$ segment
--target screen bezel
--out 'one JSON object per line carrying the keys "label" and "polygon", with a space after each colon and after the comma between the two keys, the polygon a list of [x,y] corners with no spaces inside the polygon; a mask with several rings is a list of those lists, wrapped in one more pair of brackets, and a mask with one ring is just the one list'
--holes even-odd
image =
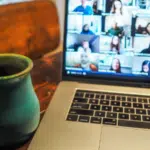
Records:
{"label": "screen bezel", "polygon": [[68,14],[69,14],[68,9],[69,4],[69,0],[65,0],[65,8],[64,25],[63,43],[63,55],[62,72],[62,78],[63,80],[72,81],[87,82],[100,84],[99,83],[105,83],[109,84],[109,83],[113,85],[120,85],[125,84],[133,86],[148,87],[150,86],[150,77],[138,77],[132,76],[128,77],[123,76],[119,76],[113,75],[115,76],[105,75],[101,75],[100,73],[99,77],[91,76],[75,75],[67,74],[65,69],[66,55],[66,48],[67,32]]}

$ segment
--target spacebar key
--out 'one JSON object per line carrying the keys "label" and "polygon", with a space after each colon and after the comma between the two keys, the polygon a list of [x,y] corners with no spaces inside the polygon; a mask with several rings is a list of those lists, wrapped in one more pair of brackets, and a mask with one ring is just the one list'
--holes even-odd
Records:
{"label": "spacebar key", "polygon": [[150,123],[145,122],[131,121],[122,120],[118,120],[118,126],[132,127],[137,128],[145,128],[150,129]]}
{"label": "spacebar key", "polygon": [[94,111],[92,110],[87,110],[75,109],[71,109],[69,112],[69,114],[73,114],[84,115],[93,116]]}

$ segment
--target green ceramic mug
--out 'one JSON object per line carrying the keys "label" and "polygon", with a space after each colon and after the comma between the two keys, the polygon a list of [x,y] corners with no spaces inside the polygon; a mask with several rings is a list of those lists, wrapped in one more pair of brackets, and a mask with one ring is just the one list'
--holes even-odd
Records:
{"label": "green ceramic mug", "polygon": [[0,54],[0,147],[1,147],[9,146],[21,143],[29,139],[32,134],[34,133],[38,126],[40,117],[40,109],[39,102],[34,90],[31,79],[30,72],[32,70],[33,64],[32,60],[27,57],[21,55],[15,54]]}

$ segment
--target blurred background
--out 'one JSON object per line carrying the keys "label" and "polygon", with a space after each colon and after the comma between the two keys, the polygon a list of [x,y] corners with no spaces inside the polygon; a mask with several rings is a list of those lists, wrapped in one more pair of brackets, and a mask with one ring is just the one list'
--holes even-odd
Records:
{"label": "blurred background", "polygon": [[[56,4],[59,15],[60,22],[61,28],[61,40],[63,40],[63,37],[62,39],[63,35],[63,24],[64,18],[63,20],[64,16],[64,12],[65,0],[49,0],[52,1]],[[14,2],[27,1],[33,1],[31,0],[0,0],[0,6],[2,4],[6,4]]]}
{"label": "blurred background", "polygon": [[65,4],[65,0],[51,0],[56,3],[57,8],[59,15],[60,22],[61,30],[61,40],[63,40],[63,33],[64,29],[63,29],[64,15],[64,10]]}

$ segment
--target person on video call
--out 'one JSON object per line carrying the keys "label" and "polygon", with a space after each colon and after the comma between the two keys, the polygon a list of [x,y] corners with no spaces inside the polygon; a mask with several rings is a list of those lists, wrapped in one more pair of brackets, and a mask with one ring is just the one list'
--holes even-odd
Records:
{"label": "person on video call", "polygon": [[140,25],[138,25],[138,27],[136,31],[136,33],[141,34],[145,34],[150,35],[150,23],[149,23],[145,26],[147,27],[143,27]]}
{"label": "person on video call", "polygon": [[112,27],[108,30],[106,34],[108,35],[117,36],[121,38],[123,37],[123,29],[119,27],[118,26],[117,22],[115,21],[112,22]]}
{"label": "person on video call", "polygon": [[93,71],[98,71],[98,67],[90,62],[90,54],[92,53],[82,52],[81,51],[80,60],[80,64],[75,65],[75,67],[80,68],[84,69],[82,70]]}
{"label": "person on video call", "polygon": [[119,59],[118,58],[114,58],[112,62],[110,70],[116,72],[117,73],[121,73],[121,64]]}
{"label": "person on video call", "polygon": [[121,0],[114,0],[113,5],[112,3],[111,13],[121,15],[123,14],[123,6]]}
{"label": "person on video call", "polygon": [[117,54],[120,54],[120,40],[118,36],[113,36],[112,39],[110,46],[110,51],[117,52]]}
{"label": "person on video call", "polygon": [[79,47],[77,51],[80,52],[84,52],[91,53],[91,49],[88,41],[84,40],[82,43],[82,46]]}
{"label": "person on video call", "polygon": [[93,3],[93,14],[96,15],[101,15],[102,11],[100,10],[98,10],[98,4],[97,0],[95,0]]}
{"label": "person on video call", "polygon": [[76,12],[81,12],[85,15],[92,15],[93,13],[92,7],[88,5],[87,4],[87,0],[81,0],[81,5],[76,7],[73,11]]}
{"label": "person on video call", "polygon": [[127,26],[131,25],[131,20],[130,22],[131,18],[131,15],[129,15],[128,10],[124,8],[121,0],[114,0],[112,6],[111,11],[112,15],[113,13],[115,17],[118,24],[118,26],[123,27],[123,26]]}
{"label": "person on video call", "polygon": [[141,71],[141,73],[149,73],[150,71],[150,61],[146,60],[144,62],[143,60]]}
{"label": "person on video call", "polygon": [[141,34],[146,34],[146,30],[145,32],[146,28],[141,26],[142,25],[138,25],[136,32],[136,33]]}
{"label": "person on video call", "polygon": [[150,54],[150,45],[149,43],[149,47],[145,49],[142,50],[141,53],[145,53]]}
{"label": "person on video call", "polygon": [[88,24],[87,24],[83,25],[83,26],[81,34],[83,34],[94,35],[94,34],[90,29]]}

